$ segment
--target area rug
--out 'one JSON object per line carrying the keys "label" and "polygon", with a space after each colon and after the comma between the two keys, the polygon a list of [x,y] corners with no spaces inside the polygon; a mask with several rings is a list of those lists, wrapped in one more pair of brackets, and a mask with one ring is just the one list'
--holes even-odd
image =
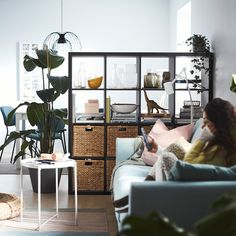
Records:
{"label": "area rug", "polygon": [[[101,236],[104,235],[108,235],[108,227],[107,222],[106,213],[104,209],[80,209],[78,212],[78,225],[74,225],[74,209],[60,209],[58,217],[53,219],[45,224],[40,228],[40,232],[38,232],[38,217],[36,208],[30,210],[24,211],[23,223],[20,220],[20,216],[9,220],[0,221],[0,236],[2,232],[7,232],[7,235],[12,236],[17,235],[42,235],[38,233],[46,233],[44,235],[85,235],[92,236],[97,235]],[[55,210],[53,209],[42,210],[41,220],[41,224],[46,221],[55,214]]]}

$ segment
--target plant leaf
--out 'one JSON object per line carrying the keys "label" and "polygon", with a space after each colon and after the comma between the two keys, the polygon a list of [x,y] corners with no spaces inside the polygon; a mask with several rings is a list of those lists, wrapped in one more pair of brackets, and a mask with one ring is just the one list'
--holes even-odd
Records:
{"label": "plant leaf", "polygon": [[234,74],[233,73],[232,78],[230,89],[232,92],[236,93],[236,74]]}
{"label": "plant leaf", "polygon": [[32,71],[37,67],[39,67],[45,69],[46,67],[46,65],[41,63],[39,59],[31,57],[27,55],[25,55],[23,63],[24,67],[28,72]]}
{"label": "plant leaf", "polygon": [[33,102],[29,104],[27,108],[27,115],[29,123],[33,126],[38,125],[39,125],[39,124],[43,118],[44,116],[44,105],[43,103],[39,103]]}
{"label": "plant leaf", "polygon": [[69,77],[65,76],[55,76],[48,75],[47,74],[49,81],[53,87],[58,93],[62,94],[66,93],[69,88]]}
{"label": "plant leaf", "polygon": [[51,50],[36,50],[36,53],[40,62],[48,68],[50,69],[54,69],[60,66],[64,61],[64,57],[57,55],[57,53],[55,51]]}
{"label": "plant leaf", "polygon": [[36,91],[36,92],[39,98],[45,103],[51,102],[55,100],[55,94],[56,92],[54,88],[51,88],[49,89],[40,90]]}

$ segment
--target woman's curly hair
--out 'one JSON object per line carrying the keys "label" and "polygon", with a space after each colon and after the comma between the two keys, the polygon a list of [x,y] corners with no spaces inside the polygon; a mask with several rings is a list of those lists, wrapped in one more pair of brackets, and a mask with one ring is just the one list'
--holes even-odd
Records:
{"label": "woman's curly hair", "polygon": [[[208,120],[210,120],[214,125],[216,129],[215,137],[212,141],[211,145],[215,144],[223,146],[228,152],[229,153],[233,153],[233,151],[236,155],[236,139],[235,135],[236,137],[236,114],[234,106],[229,102],[220,98],[215,98],[207,104],[204,110],[207,116]],[[231,162],[231,159],[227,161]]]}

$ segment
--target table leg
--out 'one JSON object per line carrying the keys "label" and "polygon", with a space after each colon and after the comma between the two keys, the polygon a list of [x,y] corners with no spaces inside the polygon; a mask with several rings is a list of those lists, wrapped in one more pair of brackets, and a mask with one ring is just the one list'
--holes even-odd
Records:
{"label": "table leg", "polygon": [[56,176],[55,180],[56,179],[55,183],[56,181],[56,215],[58,218],[58,168],[55,169]]}
{"label": "table leg", "polygon": [[38,170],[38,230],[40,230],[41,220],[41,168],[39,165]]}
{"label": "table leg", "polygon": [[21,164],[20,171],[20,182],[21,196],[21,222],[23,222],[23,173],[22,168],[23,168]]}
{"label": "table leg", "polygon": [[74,176],[75,192],[75,225],[79,224],[78,223],[78,205],[77,190],[77,165],[75,161],[74,163]]}

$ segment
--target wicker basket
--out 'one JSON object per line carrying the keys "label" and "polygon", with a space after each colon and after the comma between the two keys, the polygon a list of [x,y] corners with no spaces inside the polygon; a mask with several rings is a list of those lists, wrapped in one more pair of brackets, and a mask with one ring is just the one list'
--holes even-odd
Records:
{"label": "wicker basket", "polygon": [[109,126],[107,130],[107,155],[111,157],[114,157],[116,152],[116,138],[119,137],[136,137],[138,134],[138,127],[136,126]]}
{"label": "wicker basket", "polygon": [[100,126],[74,126],[73,135],[73,156],[90,156],[103,157],[104,155],[104,127]]}
{"label": "wicker basket", "polygon": [[[78,160],[76,161],[77,165],[77,190],[80,191],[104,191],[104,161],[102,160]],[[74,182],[73,185],[73,190],[75,190],[74,187]]]}
{"label": "wicker basket", "polygon": [[107,160],[106,163],[106,191],[110,191],[110,187],[111,177],[113,170],[115,166],[115,160]]}

